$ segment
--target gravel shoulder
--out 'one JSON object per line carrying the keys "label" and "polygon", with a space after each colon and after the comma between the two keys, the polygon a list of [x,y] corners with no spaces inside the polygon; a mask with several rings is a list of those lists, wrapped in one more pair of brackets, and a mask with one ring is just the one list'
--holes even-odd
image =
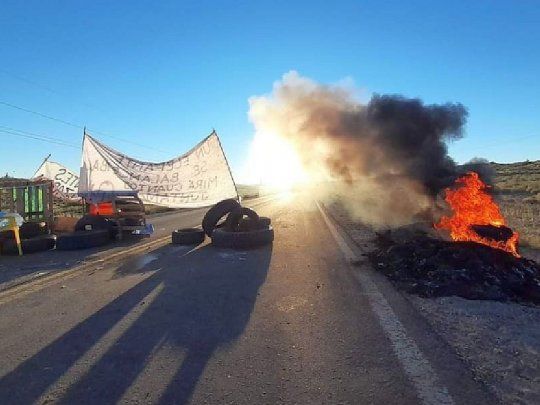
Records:
{"label": "gravel shoulder", "polygon": [[[476,379],[481,382],[504,403],[531,404],[540,404],[540,308],[513,303],[467,300],[459,297],[423,298],[401,292],[422,315],[439,335],[444,339],[471,370]],[[352,239],[359,244],[361,248],[365,248],[366,234],[371,233],[375,236],[372,230],[360,223],[353,221],[344,209],[337,204],[327,204],[333,217],[342,225]],[[523,254],[533,260],[537,259],[537,252],[526,250]]]}
{"label": "gravel shoulder", "polygon": [[486,385],[503,403],[540,404],[540,308],[523,306],[518,304],[489,301],[474,301],[456,297],[448,297],[429,299],[408,295],[408,299],[424,316],[439,334],[447,341],[470,368],[474,375]]}

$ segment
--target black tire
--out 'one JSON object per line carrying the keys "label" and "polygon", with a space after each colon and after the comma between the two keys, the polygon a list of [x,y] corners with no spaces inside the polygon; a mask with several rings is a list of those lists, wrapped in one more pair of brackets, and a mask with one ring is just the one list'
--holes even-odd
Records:
{"label": "black tire", "polygon": [[237,231],[239,226],[240,221],[246,216],[257,224],[259,220],[259,215],[253,210],[249,208],[243,207],[239,207],[230,212],[227,217],[225,224],[227,230],[233,231]]}
{"label": "black tire", "polygon": [[111,232],[111,225],[109,221],[103,217],[96,215],[85,215],[78,220],[75,226],[74,230],[77,231],[105,230]]}
{"label": "black tire", "polygon": [[[21,246],[23,254],[27,254],[44,251],[50,250],[54,248],[56,244],[56,235],[51,235],[48,234],[44,235],[39,235],[33,238],[29,238],[21,239]],[[18,250],[17,245],[14,239],[4,241],[2,248],[2,254],[9,254],[18,255]]]}
{"label": "black tire", "polygon": [[237,228],[233,230],[236,231],[243,232],[250,231],[268,228],[271,224],[270,218],[264,217],[259,217],[258,221],[252,220],[254,219],[247,217],[249,218],[242,218],[239,223]]}
{"label": "black tire", "polygon": [[110,219],[106,219],[109,229],[108,227],[110,237],[112,240],[116,239],[119,231],[118,227],[115,220]]}
{"label": "black tire", "polygon": [[271,224],[271,219],[267,217],[259,217],[259,222],[260,226],[265,227],[269,227]]}
{"label": "black tire", "polygon": [[196,228],[183,228],[185,229],[180,229],[172,232],[172,243],[179,245],[197,245],[202,243],[205,239],[205,233],[202,229]]}
{"label": "black tire", "polygon": [[[21,239],[29,239],[40,235],[44,235],[48,233],[48,229],[47,224],[43,222],[39,223],[35,222],[24,222],[19,229],[19,235]],[[14,232],[11,230],[6,231],[0,231],[0,241],[5,240],[14,240],[15,238]]]}
{"label": "black tire", "polygon": [[15,239],[15,235],[13,231],[11,230],[8,230],[4,231],[0,231],[0,242],[7,240]]}
{"label": "black tire", "polygon": [[[239,223],[236,229],[235,229],[231,231],[242,232],[247,232],[257,230],[262,228],[259,222],[254,220],[250,218],[242,218]],[[226,230],[230,231],[232,230],[227,228]]]}
{"label": "black tire", "polygon": [[19,234],[22,239],[28,239],[47,234],[48,231],[46,222],[24,222],[19,228]]}
{"label": "black tire", "polygon": [[208,211],[205,215],[202,222],[202,227],[207,236],[211,236],[219,221],[233,210],[236,208],[241,207],[239,203],[234,199],[227,199],[219,202],[212,207]]}
{"label": "black tire", "polygon": [[246,232],[232,232],[221,229],[214,230],[212,237],[212,244],[217,247],[221,247],[237,249],[241,249],[252,248],[261,246],[272,243],[274,238],[274,231],[272,227],[267,227],[267,228]]}
{"label": "black tire", "polygon": [[84,231],[77,231],[70,233],[63,234],[58,236],[56,246],[57,250],[74,250],[90,248],[105,245],[110,242],[110,235],[108,230],[104,229],[96,229],[98,230]]}

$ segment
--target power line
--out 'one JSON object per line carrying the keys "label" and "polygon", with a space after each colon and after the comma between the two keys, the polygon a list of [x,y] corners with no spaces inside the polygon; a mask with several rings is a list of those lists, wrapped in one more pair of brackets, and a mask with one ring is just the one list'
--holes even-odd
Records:
{"label": "power line", "polygon": [[0,72],[1,72],[9,76],[18,80],[34,86],[41,89],[54,94],[61,95],[65,95],[60,92],[48,86],[15,74],[2,68],[0,68]]}
{"label": "power line", "polygon": [[28,131],[18,129],[0,124],[0,129],[1,129],[22,134],[24,134],[42,139],[59,143],[65,144],[65,145],[79,148],[80,147],[75,144],[66,141],[62,139],[48,136]]}
{"label": "power line", "polygon": [[[50,93],[58,95],[64,97],[68,97],[72,99],[67,93],[59,91],[47,85],[28,79],[17,74],[11,72],[0,67],[0,72],[4,73],[4,74],[20,81],[29,84],[46,91]],[[104,112],[104,110],[93,105],[82,101],[76,98],[77,103],[85,106],[99,111]]]}
{"label": "power line", "polygon": [[73,123],[68,121],[67,121],[47,115],[39,112],[27,109],[13,104],[2,101],[0,101],[0,104],[16,109],[32,114],[51,120],[62,123],[66,125],[74,127],[79,129],[83,129],[84,127]]}
{"label": "power line", "polygon": [[[32,114],[54,121],[73,127],[79,129],[84,129],[85,127],[81,125],[55,117],[22,107],[0,100],[0,104],[5,106],[19,110],[27,113]],[[163,153],[170,153],[165,151],[151,146],[140,144],[140,143],[125,139],[99,131],[86,128],[93,133],[98,134],[127,143],[129,143],[147,149],[151,149]]]}
{"label": "power line", "polygon": [[76,149],[80,149],[80,147],[57,139],[48,137],[42,136],[24,131],[14,130],[15,129],[10,130],[2,129],[1,128],[9,128],[1,126],[0,132],[11,135],[31,139],[38,140],[40,141],[63,146],[71,147]]}

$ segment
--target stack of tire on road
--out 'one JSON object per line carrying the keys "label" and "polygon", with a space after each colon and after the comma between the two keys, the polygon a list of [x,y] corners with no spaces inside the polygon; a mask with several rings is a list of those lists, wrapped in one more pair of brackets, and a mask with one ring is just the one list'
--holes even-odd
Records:
{"label": "stack of tire on road", "polygon": [[196,228],[188,228],[176,230],[172,234],[172,244],[193,245],[202,243],[206,235],[211,237],[213,246],[237,249],[244,249],[257,247],[272,243],[274,236],[274,231],[272,227],[270,218],[266,217],[261,217],[253,210],[246,207],[242,207],[238,201],[234,199],[227,199],[219,202],[212,207],[205,215],[202,222],[202,229]]}
{"label": "stack of tire on road", "polygon": [[[34,253],[54,249],[56,242],[56,235],[50,234],[47,226],[45,222],[24,222],[19,228],[19,235],[21,239],[21,247],[24,254]],[[2,231],[0,237],[0,248],[2,254],[13,255],[18,255],[18,249],[13,231]]]}
{"label": "stack of tire on road", "polygon": [[57,237],[56,246],[57,250],[75,250],[96,247],[105,245],[109,243],[113,237],[113,231],[112,226],[108,220],[102,217],[95,215],[85,215],[76,223],[74,232],[62,234]]}

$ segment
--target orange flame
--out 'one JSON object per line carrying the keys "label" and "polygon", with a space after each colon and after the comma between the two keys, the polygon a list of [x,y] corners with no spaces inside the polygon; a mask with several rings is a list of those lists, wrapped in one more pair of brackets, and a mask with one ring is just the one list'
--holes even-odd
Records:
{"label": "orange flame", "polygon": [[477,234],[471,227],[473,225],[490,225],[498,227],[506,225],[506,222],[498,206],[493,199],[487,192],[488,187],[479,177],[477,173],[473,172],[469,172],[455,181],[458,187],[454,189],[448,188],[445,191],[445,200],[449,205],[453,212],[451,216],[443,216],[438,223],[433,226],[437,229],[444,229],[449,231],[452,239],[456,241],[471,241],[483,244],[506,251],[518,257],[517,248],[519,235],[515,231],[507,241],[498,241],[483,237]]}

